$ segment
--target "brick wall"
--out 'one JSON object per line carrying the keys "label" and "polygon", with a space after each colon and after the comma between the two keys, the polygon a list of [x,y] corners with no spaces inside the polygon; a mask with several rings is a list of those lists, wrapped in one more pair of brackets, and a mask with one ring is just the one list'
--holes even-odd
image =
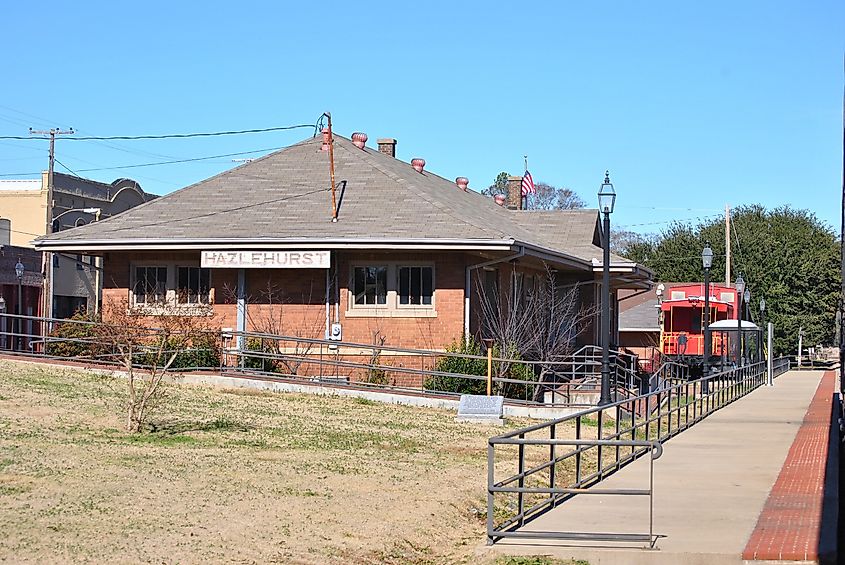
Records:
{"label": "brick wall", "polygon": [[[348,251],[333,253],[330,275],[330,321],[334,323],[337,310],[345,342],[371,344],[379,335],[385,338],[384,345],[404,348],[438,350],[461,338],[464,327],[464,291],[466,267],[489,258],[463,253],[398,253]],[[326,271],[314,269],[246,269],[247,295],[247,330],[309,338],[323,339],[326,325]],[[381,265],[388,264],[433,265],[435,269],[434,315],[415,316],[411,313],[388,309],[361,315],[360,311],[350,307],[352,269],[353,265]],[[104,304],[125,303],[130,298],[131,270],[132,263],[164,263],[199,264],[199,252],[150,253],[110,253],[104,257]],[[237,328],[237,269],[211,269],[213,327]],[[497,273],[499,292],[503,297],[510,291],[511,274],[514,270],[543,279],[546,275],[539,262],[524,261],[518,264],[500,264]],[[476,283],[486,272],[479,269],[473,271],[471,287],[471,332],[478,332],[480,307]],[[418,358],[385,355],[383,359],[393,366],[417,367],[421,362]],[[406,374],[390,373],[387,378],[396,384],[419,386],[421,379]],[[580,297],[586,307],[594,301],[594,284],[584,284]],[[558,273],[558,284],[568,284],[578,280],[574,274]],[[365,377],[365,371],[352,369],[342,373],[358,381]],[[591,327],[578,340],[578,344],[593,343]],[[300,373],[317,374],[321,369],[313,364]],[[368,356],[350,355],[358,361],[368,361]],[[586,274],[587,282],[592,280],[592,274]]]}

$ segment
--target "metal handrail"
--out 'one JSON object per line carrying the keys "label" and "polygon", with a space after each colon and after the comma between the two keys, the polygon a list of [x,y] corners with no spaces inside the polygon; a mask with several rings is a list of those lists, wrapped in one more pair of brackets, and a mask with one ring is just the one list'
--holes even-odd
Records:
{"label": "metal handrail", "polygon": [[[653,528],[654,461],[662,456],[663,445],[658,441],[597,439],[593,440],[579,440],[550,438],[546,439],[531,439],[507,437],[490,438],[488,446],[488,508],[494,506],[494,497],[496,493],[517,494],[519,514],[511,519],[523,526],[526,513],[524,506],[525,494],[548,494],[550,503],[554,505],[578,494],[595,495],[649,496],[648,534],[623,533],[551,532],[531,532],[509,531],[507,537],[522,538],[538,538],[572,540],[586,539],[604,541],[645,541],[653,548],[656,541]],[[640,447],[651,454],[649,466],[649,485],[647,489],[634,489],[586,488],[578,486],[564,487],[555,486],[554,466],[557,462],[555,451],[556,446],[574,446],[580,454],[586,448],[611,447],[615,448],[630,447],[634,452]],[[524,449],[525,445],[538,446],[549,446],[551,461],[518,474],[502,481],[495,482],[494,472],[495,460],[495,445],[516,445],[519,449],[520,457],[524,459]],[[524,487],[526,477],[550,467],[549,487]],[[495,530],[492,513],[488,512],[487,519],[488,541],[490,532]],[[516,482],[518,486],[508,486]]]}
{"label": "metal handrail", "polygon": [[[485,356],[443,351],[346,342],[255,332],[200,330],[189,334],[204,341],[204,346],[191,348],[193,353],[209,353],[201,366],[187,366],[182,362],[171,368],[171,372],[207,370],[277,379],[314,381],[325,380],[339,387],[346,381],[370,388],[451,395],[456,395],[467,388],[461,382],[477,388],[488,376],[438,370],[438,361],[448,358],[487,361]],[[19,355],[90,362],[111,366],[123,363],[112,342],[120,333],[121,326],[87,320],[60,319],[0,313],[0,350]],[[493,374],[491,379],[497,392],[505,393],[510,401],[545,406],[591,406],[589,397],[574,398],[575,391],[587,392],[585,383],[598,374],[601,364],[593,353],[601,350],[587,346],[575,355],[540,361],[492,357],[496,371],[499,363],[511,366],[510,373]],[[632,396],[630,377],[621,370],[614,371],[614,389],[622,396]],[[247,343],[251,340],[272,344],[269,349],[256,351],[232,345]],[[357,375],[388,374],[396,378],[389,382],[368,382]],[[442,379],[453,379],[461,389],[424,386],[428,380],[443,385]],[[153,340],[161,329],[149,326],[141,337]],[[96,326],[110,330],[108,338],[86,329]],[[543,400],[546,391],[556,391],[557,395],[551,404]],[[404,375],[421,383],[416,386],[401,384]],[[56,335],[56,328],[81,328]],[[206,366],[210,357],[219,358],[213,367]],[[140,362],[132,364],[140,368],[150,368],[148,364]],[[542,382],[536,375],[541,366],[544,370]],[[171,331],[170,336],[186,336]],[[403,357],[401,362],[392,362],[396,357]],[[4,331],[11,324],[12,331]],[[627,359],[621,353],[619,359]]]}
{"label": "metal handrail", "polygon": [[[731,403],[767,382],[765,361],[691,380],[668,381],[666,386],[638,396],[583,410],[567,416],[511,431],[488,440],[488,503],[487,534],[488,544],[506,537],[528,537],[516,530],[529,521],[598,483],[647,452],[644,448],[633,446],[629,450],[620,445],[608,445],[602,440],[662,443],[687,429],[715,411]],[[517,491],[516,511],[507,506],[506,518],[495,524],[496,495],[504,494],[499,487],[517,482],[517,488],[524,488],[528,479],[549,483],[549,489],[570,489],[574,492],[551,492],[526,508],[526,496],[544,494],[538,491]],[[518,447],[515,472],[500,480],[496,480],[496,447],[515,443]],[[588,440],[562,455],[556,452],[557,429],[574,424],[576,442]],[[541,462],[526,470],[526,446],[549,445],[548,455],[542,454]],[[774,378],[789,369],[789,360],[782,358],[773,361]],[[583,437],[594,426],[596,438]],[[546,533],[542,537],[556,537],[556,533]],[[569,473],[564,479],[559,478],[561,473]],[[587,460],[595,457],[594,465]],[[566,487],[557,487],[563,481]]]}

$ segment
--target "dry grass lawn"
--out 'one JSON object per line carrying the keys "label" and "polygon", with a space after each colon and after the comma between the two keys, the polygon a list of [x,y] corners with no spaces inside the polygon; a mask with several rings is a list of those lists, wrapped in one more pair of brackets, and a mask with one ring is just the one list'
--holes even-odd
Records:
{"label": "dry grass lawn", "polygon": [[234,389],[170,385],[166,404],[154,414],[152,431],[134,436],[123,432],[120,402],[124,382],[83,371],[0,361],[0,561],[16,562],[297,563],[552,563],[547,559],[498,561],[478,552],[484,533],[486,464],[486,439],[503,429],[456,423],[451,412],[371,403],[367,401],[294,394],[252,393]]}

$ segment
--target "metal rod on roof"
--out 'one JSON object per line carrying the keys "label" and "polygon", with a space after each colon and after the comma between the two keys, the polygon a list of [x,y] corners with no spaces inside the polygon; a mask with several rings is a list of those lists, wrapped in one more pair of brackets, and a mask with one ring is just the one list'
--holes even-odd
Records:
{"label": "metal rod on roof", "polygon": [[337,216],[336,191],[333,152],[333,140],[332,127],[331,114],[327,112],[323,115],[327,116],[328,130],[329,157],[330,163],[330,176],[332,200],[332,222],[337,222]]}

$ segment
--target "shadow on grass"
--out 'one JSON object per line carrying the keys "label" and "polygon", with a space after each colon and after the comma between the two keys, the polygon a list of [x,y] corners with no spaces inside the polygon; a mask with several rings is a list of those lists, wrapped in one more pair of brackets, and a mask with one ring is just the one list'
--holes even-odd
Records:
{"label": "shadow on grass", "polygon": [[205,421],[182,421],[176,420],[168,421],[150,422],[146,427],[146,431],[150,434],[164,437],[193,432],[207,432],[222,431],[245,432],[255,429],[255,427],[226,417],[218,417],[213,420]]}

